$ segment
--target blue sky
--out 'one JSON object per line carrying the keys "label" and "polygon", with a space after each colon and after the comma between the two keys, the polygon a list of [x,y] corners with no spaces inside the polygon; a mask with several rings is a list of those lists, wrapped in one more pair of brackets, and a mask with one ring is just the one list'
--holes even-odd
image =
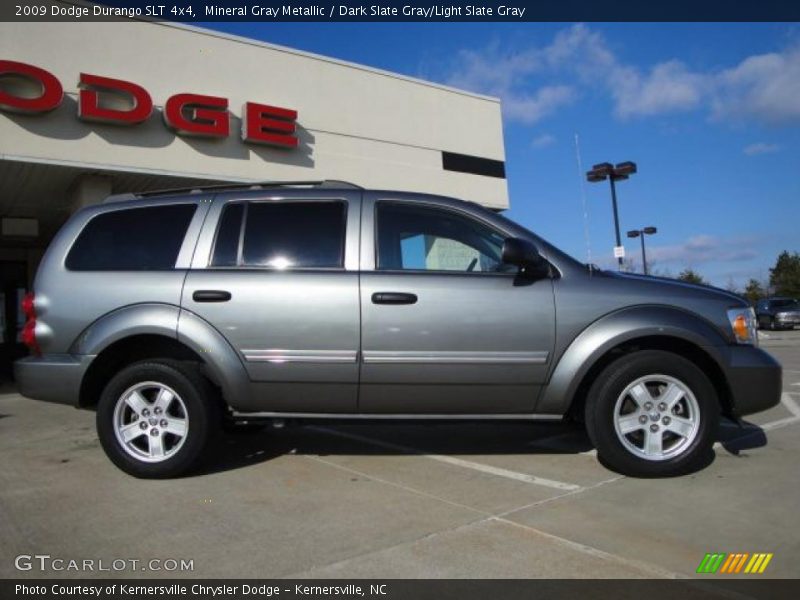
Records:
{"label": "blue sky", "polygon": [[613,227],[608,185],[580,183],[574,136],[578,134],[583,170],[598,162],[637,161],[640,173],[619,184],[620,218],[626,250],[640,268],[638,240],[624,239],[624,231],[655,224],[659,234],[648,238],[648,255],[656,264],[656,269],[674,274],[691,266],[716,285],[743,284],[750,277],[765,279],[780,250],[800,251],[800,27],[789,24],[624,24],[453,23],[393,24],[211,23],[203,26],[502,97],[510,207],[508,215],[583,261],[588,257],[582,203],[585,194],[592,261],[605,266],[612,265]]}

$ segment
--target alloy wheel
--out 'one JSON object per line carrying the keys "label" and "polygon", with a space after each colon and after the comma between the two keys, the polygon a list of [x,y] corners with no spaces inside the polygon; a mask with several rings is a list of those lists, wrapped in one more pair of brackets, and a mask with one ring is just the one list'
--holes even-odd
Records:
{"label": "alloy wheel", "polygon": [[162,383],[146,380],[127,389],[119,398],[115,406],[113,420],[115,436],[121,447],[132,457],[143,462],[155,463],[164,461],[176,454],[186,441],[189,427],[187,409],[181,397],[171,388]]}
{"label": "alloy wheel", "polygon": [[650,461],[664,461],[679,455],[689,448],[699,433],[700,411],[696,398],[687,385],[674,377],[658,374],[652,374],[637,379],[627,386],[618,397],[614,410],[614,425],[617,436],[625,448],[633,454]]}

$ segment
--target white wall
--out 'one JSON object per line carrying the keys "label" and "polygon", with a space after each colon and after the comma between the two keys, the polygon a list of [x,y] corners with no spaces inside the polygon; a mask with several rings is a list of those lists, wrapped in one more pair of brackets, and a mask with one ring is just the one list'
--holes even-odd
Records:
{"label": "white wall", "polygon": [[[370,187],[423,191],[455,196],[503,209],[508,203],[506,180],[442,170],[441,150],[504,161],[504,152],[499,101],[343,62],[187,27],[136,21],[116,23],[0,23],[0,58],[34,64],[58,76],[68,97],[56,111],[40,117],[0,113],[0,158],[198,177],[243,180],[300,179],[342,179]],[[173,93],[188,92],[228,97],[232,115],[231,136],[225,140],[202,140],[175,136],[164,125],[159,111],[141,126],[128,127],[87,123],[77,120],[77,84],[80,72],[128,80],[147,88],[158,107]],[[300,149],[288,151],[243,143],[238,137],[242,105],[247,101],[298,109]]]}

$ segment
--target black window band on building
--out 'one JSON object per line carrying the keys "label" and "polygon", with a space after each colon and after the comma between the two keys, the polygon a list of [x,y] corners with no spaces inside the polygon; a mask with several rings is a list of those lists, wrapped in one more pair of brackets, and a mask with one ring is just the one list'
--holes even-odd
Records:
{"label": "black window band on building", "polygon": [[503,161],[442,151],[442,164],[444,170],[474,174],[499,178],[505,178],[505,165]]}

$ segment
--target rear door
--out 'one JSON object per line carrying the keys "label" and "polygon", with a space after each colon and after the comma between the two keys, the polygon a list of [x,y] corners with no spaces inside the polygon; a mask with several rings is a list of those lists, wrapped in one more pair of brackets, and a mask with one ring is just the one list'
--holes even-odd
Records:
{"label": "rear door", "polygon": [[203,318],[216,328],[239,354],[251,379],[259,411],[350,412],[356,410],[358,382],[358,356],[360,337],[358,282],[358,244],[361,192],[340,190],[314,191],[303,197],[283,197],[279,194],[217,198],[213,203],[184,289],[182,306]]}

